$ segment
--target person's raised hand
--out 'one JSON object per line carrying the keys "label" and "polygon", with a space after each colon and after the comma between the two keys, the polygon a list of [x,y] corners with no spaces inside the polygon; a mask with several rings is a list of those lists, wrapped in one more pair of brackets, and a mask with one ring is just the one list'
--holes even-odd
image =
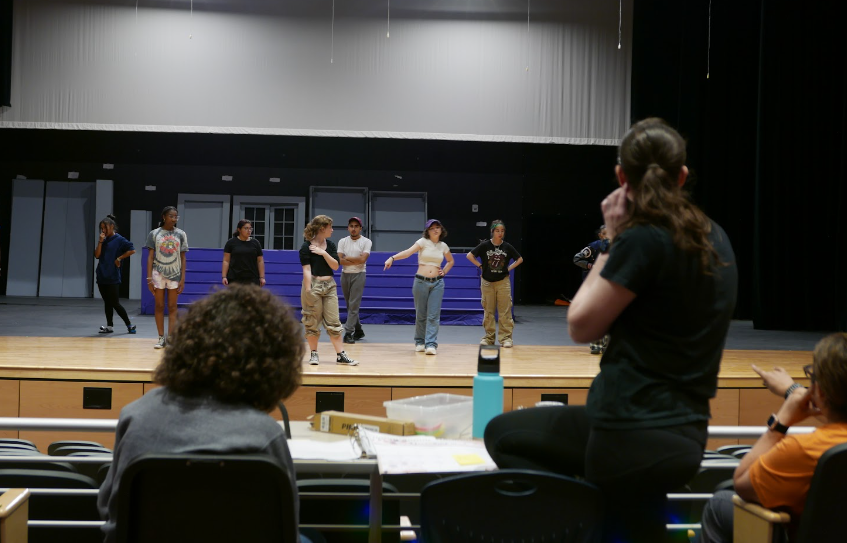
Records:
{"label": "person's raised hand", "polygon": [[763,370],[755,365],[751,365],[753,370],[762,378],[766,387],[772,392],[782,398],[790,386],[794,383],[794,379],[790,377],[784,368],[780,367],[776,367],[770,371]]}

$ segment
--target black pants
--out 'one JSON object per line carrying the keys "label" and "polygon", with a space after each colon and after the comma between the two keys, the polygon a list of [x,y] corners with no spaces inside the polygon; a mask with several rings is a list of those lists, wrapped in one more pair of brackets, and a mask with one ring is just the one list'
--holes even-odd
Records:
{"label": "black pants", "polygon": [[121,305],[119,301],[119,290],[120,284],[114,284],[104,285],[98,283],[98,288],[104,303],[107,326],[113,326],[113,311],[116,311],[127,327],[131,325],[130,320],[125,310]]}
{"label": "black pants", "polygon": [[601,488],[606,506],[606,514],[603,526],[605,542],[658,543],[668,540],[666,515],[667,493],[678,490],[697,473],[707,438],[707,425],[706,421],[671,427],[625,430],[593,429],[584,406],[530,408],[500,415],[491,421],[485,430],[485,443],[489,453],[500,468],[530,469],[554,472],[565,475],[582,477]]}
{"label": "black pants", "polygon": [[251,284],[259,286],[261,285],[258,278],[250,277],[237,277],[233,278],[228,278],[228,284]]}

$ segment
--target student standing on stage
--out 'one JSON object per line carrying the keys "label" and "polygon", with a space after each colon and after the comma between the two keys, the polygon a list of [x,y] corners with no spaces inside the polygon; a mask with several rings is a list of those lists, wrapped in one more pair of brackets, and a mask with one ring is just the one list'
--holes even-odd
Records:
{"label": "student standing on stage", "polygon": [[104,302],[106,318],[106,325],[100,327],[99,333],[104,334],[113,333],[113,314],[116,310],[127,327],[128,334],[136,334],[136,326],[131,323],[126,311],[119,302],[119,290],[121,282],[121,262],[135,253],[134,246],[130,241],[118,234],[114,216],[110,214],[99,223],[100,234],[98,244],[95,250],[94,255],[98,262],[96,270],[96,280],[100,294]]}
{"label": "student standing on stage", "polygon": [[[415,344],[415,351],[433,355],[437,354],[437,338],[440,322],[440,315],[444,289],[444,277],[454,265],[454,260],[449,248],[442,240],[447,236],[447,231],[438,220],[431,219],[426,222],[423,237],[418,240],[410,248],[388,258],[385,262],[384,270],[390,269],[395,260],[405,259],[418,252],[418,266],[413,286],[413,293],[416,311]],[[442,269],[441,265],[446,257],[447,263]]]}
{"label": "student standing on stage", "polygon": [[155,299],[155,317],[159,338],[154,348],[159,349],[164,348],[167,343],[164,328],[165,291],[168,291],[168,332],[172,331],[176,325],[178,308],[177,304],[179,294],[183,291],[185,283],[185,252],[189,251],[186,232],[176,227],[179,217],[176,207],[169,206],[162,209],[160,226],[149,233],[146,242],[148,248],[147,273],[148,287]]}
{"label": "student standing on stage", "polygon": [[600,204],[611,243],[609,252],[599,256],[568,310],[568,323],[571,339],[584,343],[610,333],[610,343],[600,362],[600,372],[593,380],[585,406],[546,407],[514,411],[494,418],[485,429],[485,445],[500,468],[537,469],[579,476],[600,487],[605,500],[604,542],[658,543],[667,541],[666,516],[667,493],[684,485],[698,472],[708,434],[709,400],[716,395],[718,369],[736,300],[737,272],[734,253],[725,232],[690,201],[683,186],[687,178],[685,142],[679,134],[660,119],[647,119],[635,124],[621,141],[615,173],[620,186]]}
{"label": "student standing on stage", "polygon": [[[574,256],[573,260],[574,264],[583,269],[582,279],[584,281],[599,255],[604,253],[608,250],[609,242],[605,225],[601,225],[596,232],[598,239],[592,242],[581,251]],[[602,353],[608,341],[608,335],[599,341],[590,342],[590,350],[591,354],[598,355]]]}
{"label": "student standing on stage", "polygon": [[265,286],[265,268],[261,243],[251,236],[253,229],[250,220],[243,219],[238,222],[237,229],[232,238],[225,243],[222,270],[222,281],[225,286],[234,283],[254,284],[260,286]]}
{"label": "student standing on stage", "polygon": [[[484,311],[483,323],[485,335],[480,342],[481,345],[493,345],[495,341],[495,309],[498,314],[500,345],[505,348],[510,348],[514,345],[512,336],[513,328],[511,288],[509,273],[524,261],[512,245],[504,241],[505,225],[501,220],[493,220],[491,226],[491,239],[481,243],[467,255],[467,259],[481,269],[481,300]],[[478,258],[482,258],[481,264]]]}
{"label": "student standing on stage", "polygon": [[332,273],[339,268],[338,255],[335,243],[329,239],[333,232],[332,219],[325,215],[318,215],[311,220],[304,231],[305,240],[298,254],[303,270],[303,287],[301,292],[302,320],[310,350],[310,365],[319,365],[319,358],[317,350],[320,333],[319,325],[322,321],[336,352],[336,363],[355,367],[359,362],[350,358],[343,349],[342,338],[342,326],[340,322],[336,283]]}
{"label": "student standing on stage", "polygon": [[365,284],[366,272],[366,263],[370,254],[372,243],[367,237],[362,236],[362,221],[357,217],[351,217],[348,221],[348,231],[350,235],[341,239],[338,245],[339,260],[342,267],[341,285],[347,308],[347,317],[344,327],[344,343],[352,343],[365,337],[359,317],[359,310],[361,303]]}

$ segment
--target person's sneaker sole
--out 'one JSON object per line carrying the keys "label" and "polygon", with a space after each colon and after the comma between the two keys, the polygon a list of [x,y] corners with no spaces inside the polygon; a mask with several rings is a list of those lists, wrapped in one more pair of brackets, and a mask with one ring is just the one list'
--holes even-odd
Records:
{"label": "person's sneaker sole", "polygon": [[106,334],[113,333],[113,329],[110,329],[106,327],[101,326],[99,330],[99,333],[102,334]]}

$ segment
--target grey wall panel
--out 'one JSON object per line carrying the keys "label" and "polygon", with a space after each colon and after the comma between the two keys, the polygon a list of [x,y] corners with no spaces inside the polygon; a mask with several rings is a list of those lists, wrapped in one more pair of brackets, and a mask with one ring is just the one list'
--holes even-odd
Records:
{"label": "grey wall panel", "polygon": [[362,219],[364,228],[363,235],[369,236],[367,209],[367,188],[361,187],[311,187],[311,209],[310,218],[322,214],[329,216],[333,219],[334,230],[341,230],[333,236],[337,240],[347,235],[343,233],[346,229],[347,221],[351,216],[356,216]]}
{"label": "grey wall panel", "polygon": [[7,270],[7,296],[38,296],[38,286],[40,251],[45,185],[43,180],[23,180],[17,179],[13,181],[11,221]]}
{"label": "grey wall panel", "polygon": [[[99,221],[113,212],[113,199],[114,189],[112,180],[96,180],[95,210],[94,215],[96,224],[92,224],[93,233],[95,240],[99,238]],[[100,298],[99,290],[93,287],[93,298]],[[97,259],[94,259],[94,263],[95,269],[93,273],[93,280],[96,284],[96,273]],[[127,268],[122,270],[122,277],[123,281],[127,281]],[[119,227],[121,222],[118,222]]]}
{"label": "grey wall panel", "polygon": [[426,193],[418,192],[409,192],[375,191],[370,193],[371,231],[371,238],[374,244],[373,251],[396,251],[408,249],[419,238],[427,219],[427,212]]}
{"label": "grey wall panel", "polygon": [[146,279],[146,263],[142,258],[142,250],[146,242],[146,238],[151,228],[152,220],[152,212],[147,210],[131,210],[130,223],[130,240],[133,244],[137,253],[130,257],[128,269],[130,269],[132,278],[129,284],[129,298],[133,300],[140,300],[142,284]]}
{"label": "grey wall panel", "polygon": [[62,297],[63,287],[64,257],[66,248],[65,231],[67,223],[68,189],[69,182],[48,181],[46,185],[42,242],[41,249],[41,269],[39,279],[39,296],[56,297]]}
{"label": "grey wall panel", "polygon": [[187,236],[189,249],[193,247],[202,248],[222,248],[232,233],[229,229],[231,204],[231,196],[227,195],[195,194],[180,194],[178,198],[178,207],[180,214],[179,228],[185,231]]}
{"label": "grey wall panel", "polygon": [[95,231],[96,227],[95,202],[95,183],[83,183],[74,182],[68,183],[65,234],[65,245],[62,281],[62,297],[92,297],[94,265],[92,258],[96,240]]}

